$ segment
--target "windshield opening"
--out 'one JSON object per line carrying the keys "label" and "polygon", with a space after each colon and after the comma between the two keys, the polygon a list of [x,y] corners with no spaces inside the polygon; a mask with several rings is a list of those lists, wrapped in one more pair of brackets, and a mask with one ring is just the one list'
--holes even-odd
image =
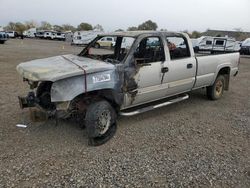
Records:
{"label": "windshield opening", "polygon": [[115,36],[98,36],[98,37],[88,44],[79,55],[80,56],[86,57],[103,61],[116,64],[122,62],[128,53],[135,39],[133,37]]}

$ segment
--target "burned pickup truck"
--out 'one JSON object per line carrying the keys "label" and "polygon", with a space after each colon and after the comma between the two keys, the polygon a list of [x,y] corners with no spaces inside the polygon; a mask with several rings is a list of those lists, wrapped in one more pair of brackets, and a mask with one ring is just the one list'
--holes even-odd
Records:
{"label": "burned pickup truck", "polygon": [[[84,124],[87,130],[90,144],[94,145],[98,145],[103,143],[113,136],[117,125],[116,123],[118,115],[131,116],[157,108],[188,99],[189,95],[187,93],[193,90],[206,87],[208,99],[216,100],[222,97],[223,91],[229,89],[229,85],[230,77],[238,73],[239,53],[233,53],[217,55],[201,56],[195,56],[191,42],[187,34],[180,33],[149,31],[138,31],[136,32],[117,32],[104,35],[100,35],[90,43],[77,55],[64,55],[31,61],[19,64],[17,70],[24,80],[28,82],[32,91],[25,97],[19,97],[19,100],[21,108],[34,107],[39,109],[50,116],[54,116],[58,118],[67,118],[74,117]],[[105,37],[110,37],[115,38],[115,45],[111,48],[95,48],[96,42]]]}

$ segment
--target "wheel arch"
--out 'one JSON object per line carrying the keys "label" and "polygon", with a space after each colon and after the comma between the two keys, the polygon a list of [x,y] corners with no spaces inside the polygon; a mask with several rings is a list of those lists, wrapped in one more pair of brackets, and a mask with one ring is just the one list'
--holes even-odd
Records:
{"label": "wheel arch", "polygon": [[222,75],[225,77],[225,90],[229,90],[229,85],[230,77],[230,73],[231,69],[230,66],[226,66],[226,67],[221,68],[218,73],[217,76]]}
{"label": "wheel arch", "polygon": [[94,100],[98,100],[103,99],[107,101],[113,106],[116,111],[119,111],[120,106],[123,104],[123,99],[124,95],[113,89],[99,89],[101,90],[96,90],[90,91],[86,93],[82,93],[76,96],[72,101],[79,100],[87,104]]}

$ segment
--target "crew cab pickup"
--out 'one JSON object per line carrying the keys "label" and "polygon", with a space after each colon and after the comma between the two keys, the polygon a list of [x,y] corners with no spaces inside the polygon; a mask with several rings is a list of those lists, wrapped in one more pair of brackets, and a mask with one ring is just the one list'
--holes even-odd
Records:
{"label": "crew cab pickup", "polygon": [[[87,130],[90,144],[95,145],[103,144],[114,135],[117,125],[117,115],[130,116],[164,106],[187,99],[189,97],[188,92],[201,88],[206,88],[208,98],[212,100],[216,100],[221,98],[224,90],[228,90],[230,78],[238,73],[239,57],[239,53],[232,53],[216,55],[200,56],[196,56],[193,50],[192,44],[187,34],[170,32],[146,31],[137,31],[135,32],[118,32],[100,35],[91,42],[77,55],[70,54],[35,60],[19,64],[17,70],[33,91],[30,91],[26,97],[19,97],[19,101],[21,108],[26,108],[30,107],[39,109],[50,116],[54,116],[57,118],[67,118],[72,117],[77,118],[80,123],[84,124]],[[110,49],[95,48],[96,42],[107,37],[115,38],[115,43],[114,48]],[[121,45],[125,39],[131,42],[126,45]]]}

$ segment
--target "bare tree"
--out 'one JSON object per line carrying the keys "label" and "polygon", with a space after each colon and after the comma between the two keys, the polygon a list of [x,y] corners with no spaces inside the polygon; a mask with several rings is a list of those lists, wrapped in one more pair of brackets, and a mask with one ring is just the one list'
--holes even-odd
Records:
{"label": "bare tree", "polygon": [[51,30],[52,28],[52,26],[49,22],[43,21],[42,20],[41,25],[39,29],[46,30]]}
{"label": "bare tree", "polygon": [[37,22],[36,22],[33,20],[29,21],[26,21],[25,23],[26,29],[35,28],[39,27],[38,26]]}
{"label": "bare tree", "polygon": [[9,22],[7,26],[4,27],[4,30],[9,31],[15,31],[16,30],[16,26],[14,22]]}
{"label": "bare tree", "polygon": [[59,25],[54,25],[53,28],[53,30],[58,31],[62,31],[63,29],[63,27]]}
{"label": "bare tree", "polygon": [[69,24],[64,24],[62,25],[63,31],[76,31],[76,28],[73,26]]}
{"label": "bare tree", "polygon": [[103,27],[99,24],[98,24],[92,28],[95,30],[102,31],[104,31]]}
{"label": "bare tree", "polygon": [[19,22],[13,23],[15,22],[9,22],[9,24],[5,27],[4,28],[5,30],[10,31],[15,31],[19,33],[20,34],[22,34],[24,30],[25,32],[26,28],[26,27],[23,23]]}

